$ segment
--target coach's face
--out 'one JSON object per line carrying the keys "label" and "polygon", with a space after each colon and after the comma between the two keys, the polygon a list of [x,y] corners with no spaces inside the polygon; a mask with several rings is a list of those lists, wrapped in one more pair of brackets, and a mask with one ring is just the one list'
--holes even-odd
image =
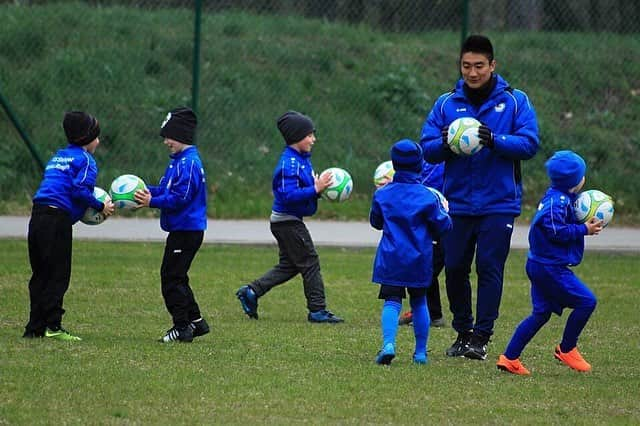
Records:
{"label": "coach's face", "polygon": [[496,61],[494,60],[490,61],[486,55],[480,53],[466,52],[461,56],[460,65],[462,78],[468,86],[473,89],[478,89],[487,83],[490,79],[495,69]]}

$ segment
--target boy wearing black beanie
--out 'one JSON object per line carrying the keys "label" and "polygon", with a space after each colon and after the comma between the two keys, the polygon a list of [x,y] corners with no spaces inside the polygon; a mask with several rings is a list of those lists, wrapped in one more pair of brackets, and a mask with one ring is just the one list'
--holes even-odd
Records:
{"label": "boy wearing black beanie", "polygon": [[295,111],[288,111],[278,118],[277,127],[287,145],[282,152],[273,174],[272,187],[274,198],[270,220],[270,228],[279,245],[279,263],[261,277],[248,284],[241,287],[236,294],[245,313],[251,318],[258,319],[258,299],[275,287],[288,281],[300,273],[303,279],[304,293],[307,301],[308,321],[315,323],[338,323],[344,321],[326,309],[324,285],[320,270],[319,258],[310,235],[302,217],[313,215],[317,209],[317,201],[322,191],[330,185],[332,177],[329,173],[319,176],[314,173],[311,161],[311,151],[315,141],[315,127],[311,119],[305,115]]}
{"label": "boy wearing black beanie", "polygon": [[142,207],[159,208],[161,213],[160,224],[162,229],[168,233],[161,268],[161,289],[166,307],[172,318],[173,325],[159,341],[165,343],[176,341],[181,342],[191,342],[193,338],[209,333],[209,326],[203,318],[190,285],[188,271],[194,258],[202,243],[207,225],[207,194],[205,172],[195,142],[197,119],[195,114],[189,107],[179,107],[169,112],[161,127],[160,134],[169,150],[170,161],[157,186],[149,185],[147,190],[138,190],[135,195],[136,200]]}
{"label": "boy wearing black beanie", "polygon": [[33,198],[33,208],[28,230],[28,246],[32,275],[29,282],[30,316],[22,337],[31,338],[43,337],[67,341],[78,341],[82,339],[62,328],[63,300],[70,283],[72,251],[72,225],[80,219],[89,207],[102,212],[107,216],[113,215],[115,205],[110,201],[103,203],[97,200],[93,194],[98,172],[97,166],[93,155],[99,144],[100,127],[97,119],[91,115],[81,111],[71,111],[65,113],[62,125],[68,142],[67,146],[57,151],[46,165],[43,179]]}

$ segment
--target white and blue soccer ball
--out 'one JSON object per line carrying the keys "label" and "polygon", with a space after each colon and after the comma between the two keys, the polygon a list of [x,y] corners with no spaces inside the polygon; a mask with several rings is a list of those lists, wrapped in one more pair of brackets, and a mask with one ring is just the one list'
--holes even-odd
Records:
{"label": "white and blue soccer ball", "polygon": [[391,160],[382,162],[378,165],[374,172],[373,179],[374,185],[377,186],[381,185],[386,182],[392,180],[395,173],[392,162]]}
{"label": "white and blue soccer ball", "polygon": [[134,197],[135,192],[140,189],[146,189],[147,187],[144,181],[136,175],[128,174],[117,177],[112,183],[110,189],[110,195],[114,204],[117,209],[132,210],[139,206]]}
{"label": "white and blue soccer ball", "polygon": [[455,120],[448,126],[447,142],[450,148],[455,154],[469,156],[474,154],[481,150],[483,146],[480,143],[478,132],[481,123],[473,117],[463,117]]}
{"label": "white and blue soccer ball", "polygon": [[322,176],[328,172],[332,172],[332,179],[330,185],[320,194],[323,198],[333,202],[342,202],[348,200],[353,190],[353,181],[351,175],[344,169],[336,167],[325,169],[321,174]]}
{"label": "white and blue soccer ball", "polygon": [[612,219],[614,214],[614,203],[612,197],[599,190],[587,190],[580,193],[575,201],[574,200],[573,206],[576,218],[580,223],[584,223],[595,217],[603,221],[603,227],[606,227]]}
{"label": "white and blue soccer ball", "polygon": [[[98,225],[102,223],[109,217],[102,212],[95,209],[91,207],[88,207],[83,216],[80,220],[83,223],[89,225]],[[104,203],[111,199],[110,195],[103,189],[99,187],[94,187],[93,194],[95,198]]]}

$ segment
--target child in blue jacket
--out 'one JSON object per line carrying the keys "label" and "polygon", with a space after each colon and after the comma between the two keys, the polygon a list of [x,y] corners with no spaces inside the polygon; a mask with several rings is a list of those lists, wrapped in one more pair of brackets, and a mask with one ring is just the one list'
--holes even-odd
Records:
{"label": "child in blue jacket", "polygon": [[160,134],[170,153],[170,161],[157,186],[149,186],[147,190],[138,190],[135,195],[135,199],[141,206],[160,209],[160,224],[162,229],[168,233],[161,268],[161,289],[166,307],[172,318],[173,326],[158,340],[163,343],[174,342],[192,342],[194,337],[202,336],[210,331],[208,324],[201,315],[200,309],[190,285],[188,271],[204,239],[204,232],[207,227],[207,193],[205,172],[195,142],[197,118],[194,112],[188,107],[179,107],[169,112],[161,127]]}
{"label": "child in blue jacket", "polygon": [[531,283],[532,313],[519,324],[504,353],[500,355],[497,364],[498,369],[521,375],[531,374],[519,360],[520,355],[528,343],[550,318],[553,312],[560,316],[565,308],[573,309],[567,320],[562,339],[555,349],[554,356],[569,367],[582,372],[588,371],[592,368],[582,357],[577,348],[578,338],[596,306],[596,297],[591,291],[573,272],[569,267],[578,265],[582,260],[584,249],[584,236],[598,234],[602,229],[602,222],[595,217],[583,225],[577,222],[572,205],[584,183],[586,166],[584,160],[572,151],[557,151],[546,163],[547,172],[551,181],[551,185],[540,202],[530,227],[529,236],[530,247],[526,267],[526,271]]}
{"label": "child in blue jacket", "polygon": [[302,218],[316,213],[317,201],[322,191],[330,185],[332,177],[330,173],[318,176],[314,173],[311,161],[311,150],[316,141],[314,124],[310,118],[296,111],[288,111],[278,118],[277,126],[286,144],[273,173],[272,188],[274,198],[270,220],[270,229],[278,244],[279,250],[279,263],[259,278],[250,283],[239,288],[236,294],[244,311],[250,318],[258,319],[258,299],[275,287],[288,281],[301,273],[308,312],[307,321],[314,323],[340,323],[344,320],[326,309],[325,290],[320,268],[319,258],[308,230]]}
{"label": "child in blue jacket", "polygon": [[78,341],[82,339],[62,328],[63,300],[70,283],[72,256],[72,225],[78,221],[89,207],[102,212],[108,216],[114,213],[114,204],[110,201],[103,203],[97,200],[93,194],[98,172],[97,166],[93,155],[99,144],[100,125],[97,119],[91,115],[81,111],[71,111],[64,114],[63,126],[68,143],[66,147],[59,150],[52,156],[46,166],[43,179],[33,198],[33,208],[28,230],[28,247],[30,264],[33,273],[29,282],[30,314],[23,336],[27,338],[43,337],[69,341]]}
{"label": "child in blue jacket", "polygon": [[373,267],[372,281],[381,285],[378,297],[384,301],[381,315],[382,347],[376,358],[376,363],[386,365],[390,364],[396,353],[396,339],[399,317],[402,306],[402,299],[409,295],[413,318],[415,340],[414,363],[423,364],[427,363],[427,343],[430,320],[427,308],[426,295],[427,288],[432,282],[432,241],[451,228],[451,220],[436,195],[421,183],[423,156],[421,147],[413,141],[404,139],[395,143],[390,151],[395,173],[392,182],[374,192],[370,214],[370,224],[376,229],[383,231],[377,250]]}

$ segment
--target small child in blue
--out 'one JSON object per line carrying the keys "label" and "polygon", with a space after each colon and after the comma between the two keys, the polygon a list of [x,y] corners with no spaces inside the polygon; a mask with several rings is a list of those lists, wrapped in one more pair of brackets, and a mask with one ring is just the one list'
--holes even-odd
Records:
{"label": "small child in blue", "polygon": [[408,292],[413,316],[415,343],[413,362],[417,364],[425,364],[427,360],[427,345],[430,322],[426,298],[427,287],[432,284],[432,271],[433,241],[452,228],[451,219],[435,194],[421,183],[421,174],[423,162],[423,155],[421,147],[413,141],[404,139],[395,143],[391,150],[391,157],[395,173],[392,182],[374,192],[370,214],[370,224],[376,229],[383,231],[374,260],[372,281],[381,285],[378,298],[384,300],[381,315],[382,347],[376,358],[376,364],[389,365],[396,354],[396,338],[402,302]]}
{"label": "small child in blue", "polygon": [[330,172],[319,176],[314,173],[311,161],[311,152],[316,140],[314,122],[307,116],[295,111],[287,111],[278,118],[277,126],[286,144],[280,156],[272,176],[272,189],[274,197],[270,219],[270,231],[277,241],[279,250],[279,262],[262,276],[238,289],[236,295],[244,312],[249,318],[258,319],[258,300],[275,287],[287,282],[298,274],[302,275],[303,287],[308,311],[307,320],[312,323],[340,323],[344,320],[326,309],[325,289],[318,256],[310,234],[302,219],[306,216],[312,216],[317,211],[317,202],[323,190],[330,185],[332,177]]}
{"label": "small child in blue", "polygon": [[573,309],[567,320],[562,339],[555,349],[553,356],[574,370],[584,372],[591,370],[590,364],[583,359],[577,348],[578,338],[595,308],[597,303],[595,295],[573,272],[569,267],[578,265],[582,260],[584,249],[584,236],[598,234],[602,229],[602,221],[594,218],[582,225],[576,220],[572,205],[585,181],[586,166],[584,160],[574,152],[565,150],[556,152],[546,163],[547,173],[551,181],[551,185],[540,202],[536,213],[530,226],[529,237],[530,248],[526,265],[526,271],[531,283],[532,313],[518,325],[506,349],[497,362],[498,369],[521,375],[530,375],[529,370],[524,367],[519,359],[524,348],[554,313],[561,315],[564,308]]}
{"label": "small child in blue", "polygon": [[161,292],[167,309],[172,318],[173,326],[158,340],[163,343],[177,342],[190,343],[195,338],[209,333],[210,327],[202,316],[191,286],[188,272],[195,257],[202,244],[207,226],[207,198],[206,175],[196,144],[197,116],[189,107],[179,107],[170,111],[161,126],[160,135],[169,152],[170,160],[158,184],[136,192],[135,197],[140,206],[160,209],[160,224],[162,229],[168,232],[160,271],[161,279]]}
{"label": "small child in blue", "polygon": [[70,282],[72,259],[72,225],[82,217],[88,207],[101,211],[108,216],[113,214],[114,206],[111,201],[99,202],[93,194],[98,173],[98,169],[93,155],[99,145],[100,126],[98,120],[90,114],[80,111],[70,111],[65,113],[62,125],[68,142],[66,147],[58,150],[51,158],[46,166],[43,179],[33,198],[33,207],[28,230],[28,247],[30,264],[33,273],[29,282],[30,310],[29,320],[25,327],[23,338],[38,338],[42,337],[68,341],[79,341],[83,339],[62,328],[62,319],[64,312],[63,301]]}

